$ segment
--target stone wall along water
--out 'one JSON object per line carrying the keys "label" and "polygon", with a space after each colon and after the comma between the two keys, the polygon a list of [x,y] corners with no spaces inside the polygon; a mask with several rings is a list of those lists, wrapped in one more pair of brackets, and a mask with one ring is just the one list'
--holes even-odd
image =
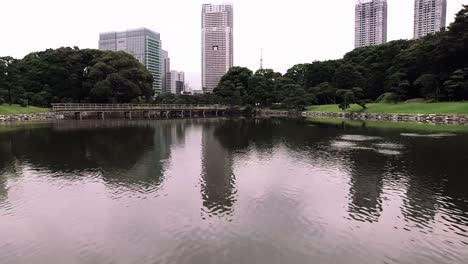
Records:
{"label": "stone wall along water", "polygon": [[306,117],[321,118],[339,118],[355,120],[383,121],[404,122],[424,123],[435,124],[468,125],[468,115],[460,115],[438,114],[394,114],[372,113],[361,113],[339,112],[303,112],[302,116]]}
{"label": "stone wall along water", "polygon": [[38,120],[44,120],[59,119],[63,119],[63,115],[56,114],[56,113],[47,112],[45,113],[37,113],[25,114],[5,115],[0,115],[0,123],[15,122],[29,121]]}

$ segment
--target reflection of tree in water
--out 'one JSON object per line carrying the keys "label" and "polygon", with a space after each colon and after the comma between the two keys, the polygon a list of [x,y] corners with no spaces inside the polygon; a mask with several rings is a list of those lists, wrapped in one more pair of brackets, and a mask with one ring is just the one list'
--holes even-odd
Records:
{"label": "reflection of tree in water", "polygon": [[285,143],[288,147],[295,148],[300,148],[304,146],[304,142],[315,142],[319,136],[310,134],[304,132],[304,122],[299,120],[262,119],[255,119],[251,120],[245,119],[239,119],[226,122],[221,122],[216,128],[214,134],[221,144],[231,151],[240,151],[255,147],[255,150],[265,154],[272,154],[279,143]]}
{"label": "reflection of tree in water", "polygon": [[202,163],[203,167],[201,189],[204,207],[209,214],[228,214],[232,213],[232,208],[236,200],[236,195],[235,176],[233,170],[233,156],[246,150],[253,148],[263,156],[272,155],[275,149],[279,144],[284,143],[289,147],[294,148],[300,148],[304,147],[304,141],[311,142],[315,142],[319,136],[304,133],[304,127],[302,122],[294,120],[285,121],[274,119],[265,119],[255,120],[238,119],[234,120],[224,120],[216,122],[205,123],[203,133],[203,148]]}
{"label": "reflection of tree in water", "polygon": [[[401,143],[405,146],[402,155],[392,156],[379,154],[375,152],[366,150],[355,150],[346,155],[346,159],[350,161],[352,178],[351,183],[349,212],[353,219],[364,221],[378,221],[382,210],[382,191],[384,178],[395,187],[399,187],[406,191],[403,197],[403,203],[401,210],[408,227],[426,228],[435,220],[435,216],[441,208],[450,213],[445,220],[454,223],[468,225],[468,207],[468,188],[468,178],[461,176],[464,172],[460,170],[468,160],[468,139],[466,135],[452,138],[437,139],[421,138],[406,138],[401,136],[399,130],[378,130],[359,128],[348,128],[346,134],[357,134],[383,137],[387,140],[394,140]],[[447,200],[451,202],[443,202],[442,199]]]}
{"label": "reflection of tree in water", "polygon": [[[103,179],[112,184],[135,184],[148,186],[160,184],[165,169],[164,165],[170,157],[171,147],[174,142],[181,142],[184,135],[184,125],[167,122],[149,123],[127,123],[107,121],[94,124],[89,122],[59,123],[45,128],[29,130],[20,130],[10,133],[3,134],[0,145],[10,141],[11,149],[8,153],[21,162],[25,162],[34,169],[46,170],[57,175],[71,179],[79,179],[83,176],[102,175]],[[0,159],[4,159],[8,155],[3,155]],[[6,162],[11,165],[11,160]]]}
{"label": "reflection of tree in water", "polygon": [[202,140],[202,164],[201,187],[201,193],[203,201],[204,210],[210,215],[221,215],[232,214],[233,206],[236,200],[235,176],[233,170],[233,157],[226,147],[221,144],[219,140],[215,136],[215,127],[219,124],[213,123],[208,123],[204,125]]}
{"label": "reflection of tree in water", "polygon": [[[468,140],[461,138],[448,138],[440,140],[431,140],[429,145],[427,140],[413,139],[412,142],[414,147],[408,155],[407,159],[412,161],[412,166],[408,169],[410,176],[408,179],[406,197],[404,204],[401,209],[406,221],[409,223],[409,227],[426,227],[435,220],[435,216],[438,210],[442,209],[451,213],[445,220],[458,224],[468,225],[468,188],[468,180],[464,175],[467,173],[461,169],[468,160]],[[447,203],[446,197],[451,197]],[[445,201],[441,200],[444,196]]]}
{"label": "reflection of tree in water", "polygon": [[350,202],[348,207],[348,211],[351,218],[358,221],[367,222],[376,222],[378,221],[382,211],[382,200],[381,196],[383,191],[383,178],[385,171],[385,157],[376,154],[375,152],[367,150],[358,150],[349,155],[350,162],[351,184],[349,195]]}
{"label": "reflection of tree in water", "polygon": [[166,122],[161,122],[155,126],[152,138],[152,144],[148,150],[144,154],[141,159],[132,166],[128,170],[121,173],[115,172],[108,178],[118,183],[127,182],[131,184],[137,185],[139,191],[147,192],[159,188],[165,178],[165,171],[170,161],[172,148],[177,145],[184,144],[186,130],[186,123],[177,121],[170,121]]}
{"label": "reflection of tree in water", "polygon": [[7,184],[7,178],[14,170],[14,158],[12,154],[11,147],[11,141],[6,137],[7,133],[0,133],[0,203],[7,198],[8,193]]}

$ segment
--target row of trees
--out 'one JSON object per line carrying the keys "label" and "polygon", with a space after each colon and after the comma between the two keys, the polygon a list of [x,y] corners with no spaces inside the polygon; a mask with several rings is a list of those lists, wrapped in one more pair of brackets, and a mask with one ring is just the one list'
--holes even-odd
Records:
{"label": "row of trees", "polygon": [[254,74],[246,68],[233,68],[224,76],[215,92],[228,103],[235,104],[259,104],[265,106],[279,104],[286,108],[301,107],[311,104],[339,104],[341,108],[347,108],[350,103],[360,103],[364,108],[367,101],[388,101],[395,102],[418,98],[423,98],[436,101],[463,101],[468,99],[468,6],[464,6],[448,29],[417,40],[400,40],[381,45],[356,49],[345,55],[343,59],[295,65],[284,75],[268,70],[260,70]]}
{"label": "row of trees", "polygon": [[154,93],[152,88],[153,78],[150,72],[132,56],[123,52],[104,51],[89,49],[81,50],[77,48],[58,48],[29,54],[21,60],[17,60],[10,57],[0,57],[0,103],[11,103],[30,104],[46,107],[55,102],[73,102],[82,103],[86,102],[107,103],[130,102],[146,101],[153,97]]}
{"label": "row of trees", "polygon": [[342,59],[294,65],[284,75],[269,69],[259,70],[255,72],[243,67],[234,67],[223,77],[213,94],[187,96],[159,95],[154,99],[151,85],[153,80],[149,71],[131,56],[122,52],[116,52],[92,50],[80,50],[76,48],[64,48],[33,53],[20,60],[16,60],[9,57],[0,58],[0,102],[21,102],[28,101],[35,105],[46,106],[53,102],[96,102],[100,103],[139,102],[207,104],[222,103],[233,105],[253,105],[265,107],[292,108],[301,108],[313,104],[337,104],[344,109],[351,103],[358,103],[365,108],[365,102],[374,101],[398,102],[416,98],[423,98],[436,101],[463,101],[468,99],[468,6],[464,6],[457,14],[455,20],[446,30],[415,40],[400,40],[381,45],[356,49],[348,53]]}

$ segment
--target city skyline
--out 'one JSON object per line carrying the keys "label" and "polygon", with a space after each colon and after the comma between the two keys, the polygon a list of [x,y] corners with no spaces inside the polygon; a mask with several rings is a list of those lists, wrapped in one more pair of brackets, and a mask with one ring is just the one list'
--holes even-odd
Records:
{"label": "city skyline", "polygon": [[[201,89],[201,68],[200,13],[202,4],[210,2],[215,4],[221,1],[189,1],[175,0],[170,2],[160,1],[135,0],[135,5],[126,5],[127,1],[96,1],[84,0],[71,11],[65,1],[45,0],[41,2],[23,0],[2,3],[3,9],[12,11],[2,15],[1,21],[5,26],[8,21],[17,21],[16,17],[19,13],[29,18],[36,23],[15,22],[14,26],[2,28],[2,32],[8,36],[0,46],[0,56],[10,55],[20,59],[31,52],[66,46],[77,46],[81,48],[97,48],[96,37],[100,32],[138,28],[143,26],[160,33],[163,41],[163,48],[169,51],[173,68],[184,70],[186,74],[186,79],[194,89]],[[234,21],[235,46],[234,65],[248,67],[253,70],[259,69],[260,49],[264,48],[264,67],[283,72],[295,64],[317,60],[338,59],[354,48],[354,9],[355,1],[333,0],[325,2],[315,2],[291,0],[287,4],[262,0],[253,2],[245,0],[231,1],[234,6],[234,16],[243,18]],[[414,1],[402,0],[388,0],[388,41],[399,39],[413,39]],[[461,9],[462,0],[452,0],[447,2],[447,26],[453,21],[454,14]],[[330,17],[339,17],[339,23],[330,22]],[[160,12],[155,17],[154,10],[165,10]],[[149,7],[142,10],[137,7],[142,5]],[[29,8],[24,9],[26,1]],[[86,13],[86,20],[81,19]],[[101,12],[108,9],[112,12]],[[284,19],[276,19],[281,15]],[[33,37],[35,41],[27,41]]]}

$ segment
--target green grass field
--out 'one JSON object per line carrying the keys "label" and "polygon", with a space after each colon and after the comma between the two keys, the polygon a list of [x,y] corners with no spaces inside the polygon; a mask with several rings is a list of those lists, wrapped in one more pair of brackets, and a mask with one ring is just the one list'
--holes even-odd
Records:
{"label": "green grass field", "polygon": [[47,112],[50,111],[46,108],[42,108],[31,106],[26,107],[22,107],[18,105],[14,105],[2,104],[4,105],[0,105],[0,115],[8,115],[21,114],[40,113]]}
{"label": "green grass field", "polygon": [[364,127],[372,129],[381,129],[386,130],[391,129],[395,130],[411,132],[432,133],[468,133],[468,126],[456,125],[439,125],[425,124],[406,122],[373,121],[363,121],[343,119],[329,118],[307,118],[307,120],[313,123],[341,126],[345,125],[346,126],[360,128]]}
{"label": "green grass field", "polygon": [[[411,114],[468,114],[468,103],[460,102],[454,103],[410,103],[388,104],[367,104],[367,109],[363,110],[360,106],[352,104],[350,108],[345,111],[350,112],[361,112],[378,113]],[[308,111],[329,112],[339,112],[342,110],[338,108],[338,105],[317,105],[315,106],[311,106],[307,108]]]}

